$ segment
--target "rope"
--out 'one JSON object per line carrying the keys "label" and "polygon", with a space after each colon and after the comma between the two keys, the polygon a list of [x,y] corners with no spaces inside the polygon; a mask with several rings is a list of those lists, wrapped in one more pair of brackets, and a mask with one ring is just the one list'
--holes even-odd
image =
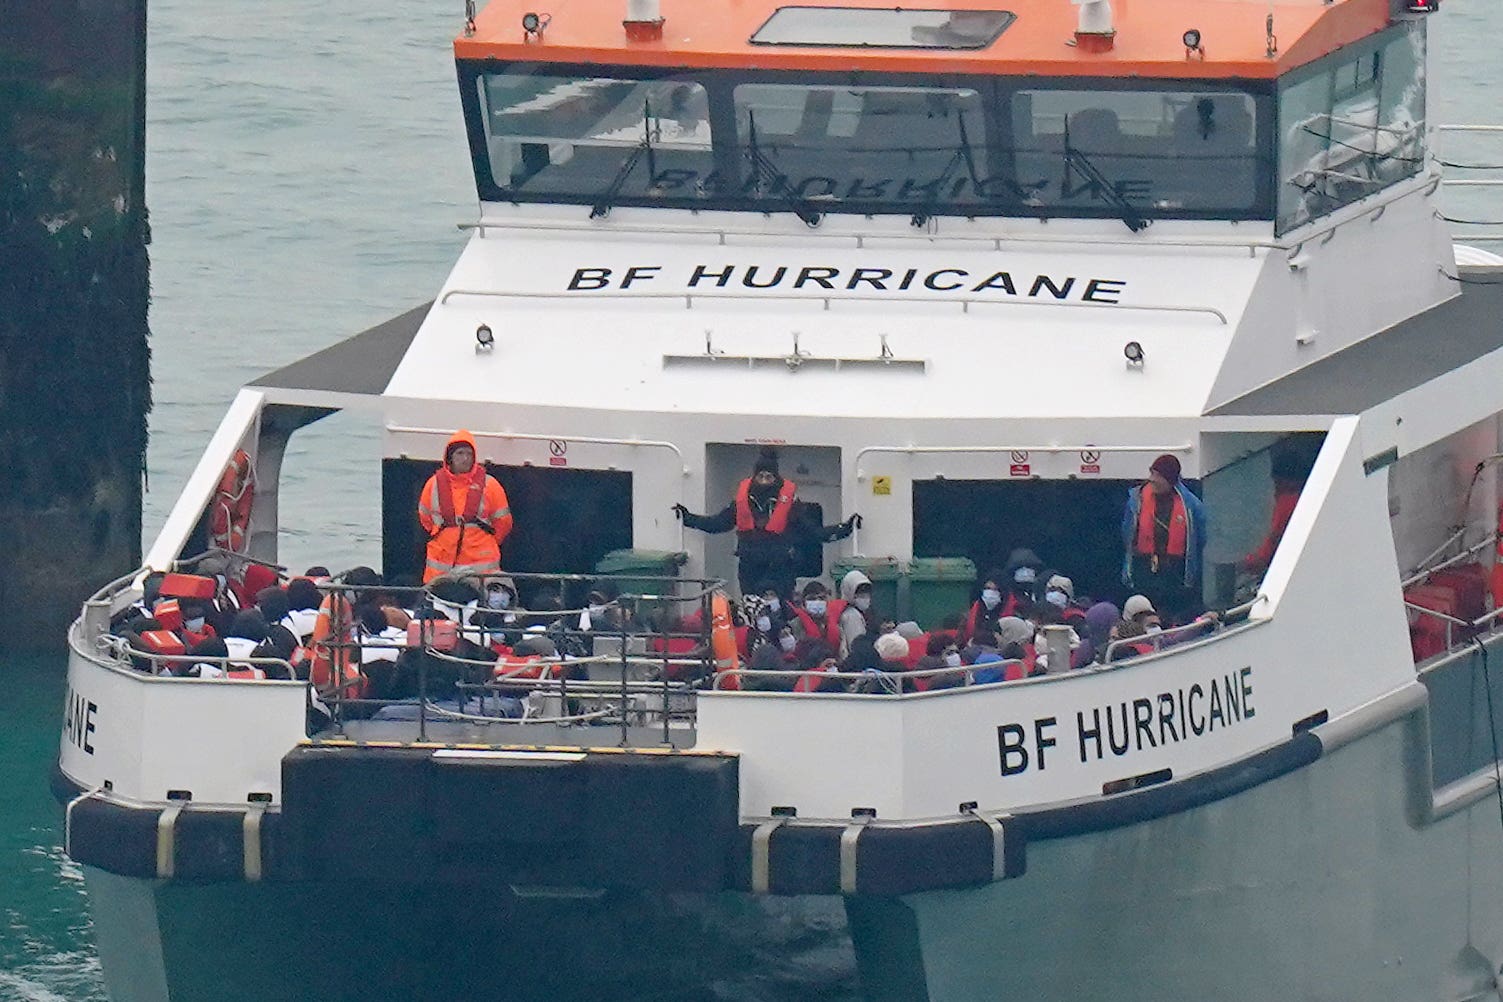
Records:
{"label": "rope", "polygon": [[1494,785],[1499,809],[1500,824],[1503,824],[1503,758],[1500,754],[1492,687],[1490,679],[1489,657],[1487,649],[1480,637],[1474,637],[1473,642],[1477,645],[1481,658],[1487,702],[1487,708],[1495,777]]}

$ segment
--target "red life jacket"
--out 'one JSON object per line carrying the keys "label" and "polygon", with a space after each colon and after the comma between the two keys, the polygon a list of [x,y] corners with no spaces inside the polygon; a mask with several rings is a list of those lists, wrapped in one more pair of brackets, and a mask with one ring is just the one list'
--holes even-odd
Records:
{"label": "red life jacket", "polygon": [[[796,486],[793,481],[783,480],[776,501],[763,530],[772,534],[780,534],[786,531],[795,498]],[[736,507],[736,529],[741,532],[753,531],[756,527],[750,503],[751,479],[742,480],[738,488],[735,501]]]}
{"label": "red life jacket", "polygon": [[[1157,496],[1151,486],[1145,484],[1142,489],[1134,552],[1143,556],[1155,553],[1154,536]],[[1188,515],[1182,498],[1177,490],[1172,492],[1173,504],[1170,519],[1166,555],[1183,558],[1187,553]]]}
{"label": "red life jacket", "polygon": [[811,614],[801,606],[793,606],[793,611],[802,624],[808,637],[821,638],[834,649],[838,650],[840,641],[839,619],[847,604],[844,600],[831,600],[826,601],[825,626],[822,631]]}
{"label": "red life jacket", "polygon": [[487,475],[483,466],[477,462],[468,473],[461,476],[451,472],[446,462],[435,474],[439,508],[444,526],[454,526],[461,523],[454,510],[453,497],[453,487],[458,483],[464,483],[466,491],[463,518],[466,522],[475,520],[478,516],[483,497]]}
{"label": "red life jacket", "polygon": [[252,680],[264,680],[266,677],[265,671],[257,667],[242,667],[232,667],[226,671],[225,677],[229,679]]}

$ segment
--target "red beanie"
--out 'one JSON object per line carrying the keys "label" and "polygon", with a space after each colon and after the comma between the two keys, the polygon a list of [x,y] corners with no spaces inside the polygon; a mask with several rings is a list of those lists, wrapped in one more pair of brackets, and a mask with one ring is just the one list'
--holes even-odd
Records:
{"label": "red beanie", "polygon": [[1164,454],[1157,457],[1150,466],[1151,471],[1160,475],[1171,485],[1179,483],[1181,475],[1181,465],[1177,457],[1170,454]]}

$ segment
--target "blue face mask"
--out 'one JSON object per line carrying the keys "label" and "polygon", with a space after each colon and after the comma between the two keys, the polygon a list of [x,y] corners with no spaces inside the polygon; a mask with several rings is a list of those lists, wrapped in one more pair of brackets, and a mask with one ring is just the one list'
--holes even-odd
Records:
{"label": "blue face mask", "polygon": [[194,633],[198,633],[203,631],[205,624],[205,618],[201,616],[184,621],[184,628],[188,631]]}
{"label": "blue face mask", "polygon": [[988,610],[997,608],[1001,601],[1001,594],[999,590],[992,588],[986,588],[981,593],[981,600]]}
{"label": "blue face mask", "polygon": [[823,616],[827,610],[827,604],[825,600],[821,599],[811,599],[806,602],[805,607],[807,612],[814,617]]}
{"label": "blue face mask", "polygon": [[511,598],[510,594],[503,590],[492,591],[488,595],[488,607],[494,610],[505,609],[509,607],[511,603]]}

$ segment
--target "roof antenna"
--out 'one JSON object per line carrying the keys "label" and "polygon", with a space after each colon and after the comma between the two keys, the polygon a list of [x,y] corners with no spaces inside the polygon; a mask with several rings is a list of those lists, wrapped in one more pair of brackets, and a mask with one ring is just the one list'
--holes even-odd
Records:
{"label": "roof antenna", "polygon": [[476,29],[476,5],[475,0],[465,0],[465,15],[464,36],[468,38],[474,36]]}

